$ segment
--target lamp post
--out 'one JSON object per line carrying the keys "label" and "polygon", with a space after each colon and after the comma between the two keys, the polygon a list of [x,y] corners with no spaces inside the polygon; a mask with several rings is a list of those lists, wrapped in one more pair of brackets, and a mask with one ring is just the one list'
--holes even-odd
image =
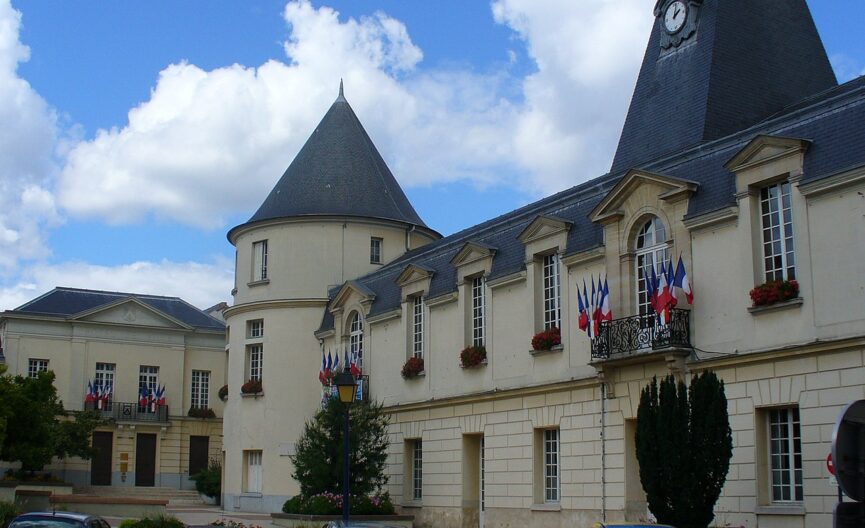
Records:
{"label": "lamp post", "polygon": [[349,410],[350,406],[355,399],[358,384],[346,365],[346,369],[336,376],[335,383],[337,387],[340,401],[345,405],[344,438],[343,483],[343,496],[342,513],[343,521],[348,521],[349,517],[349,458],[350,444],[349,439],[350,425]]}

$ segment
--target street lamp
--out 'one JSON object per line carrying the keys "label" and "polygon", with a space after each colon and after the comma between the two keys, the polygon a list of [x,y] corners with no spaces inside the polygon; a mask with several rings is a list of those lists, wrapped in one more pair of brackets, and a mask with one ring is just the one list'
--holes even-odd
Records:
{"label": "street lamp", "polygon": [[349,434],[350,430],[349,417],[349,406],[355,399],[357,388],[357,384],[355,378],[346,366],[344,370],[336,376],[335,383],[337,387],[340,401],[345,405],[344,436],[343,484],[343,497],[342,514],[343,520],[347,522],[349,518],[349,453],[350,449]]}

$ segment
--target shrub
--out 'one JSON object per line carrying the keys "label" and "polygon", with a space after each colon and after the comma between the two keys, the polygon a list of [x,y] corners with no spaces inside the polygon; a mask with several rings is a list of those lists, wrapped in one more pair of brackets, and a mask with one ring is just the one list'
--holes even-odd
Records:
{"label": "shrub", "polygon": [[190,407],[187,414],[189,417],[198,418],[215,418],[216,416],[214,411],[210,408]]}
{"label": "shrub", "polygon": [[211,459],[208,467],[189,477],[196,483],[196,488],[198,492],[212,498],[219,497],[221,492],[221,463],[216,459]]}
{"label": "shrub", "polygon": [[535,350],[549,350],[553,347],[561,344],[561,338],[560,329],[556,327],[552,327],[539,333],[532,338],[532,348]]}
{"label": "shrub", "polygon": [[259,379],[253,379],[255,380],[250,380],[243,384],[241,388],[241,392],[245,394],[255,394],[263,392],[262,381]]}
{"label": "shrub", "polygon": [[11,521],[19,514],[19,512],[15,504],[11,502],[4,501],[0,501],[0,528],[6,528]]}
{"label": "shrub", "polygon": [[750,296],[754,306],[765,306],[793,299],[797,297],[799,293],[799,286],[796,280],[788,281],[771,281],[753,288],[750,292]]}
{"label": "shrub", "polygon": [[121,523],[120,528],[186,528],[183,522],[172,516],[160,515],[156,517],[146,517],[136,521],[134,520],[126,520]]}
{"label": "shrub", "polygon": [[467,347],[460,352],[460,357],[461,365],[466,368],[477,366],[485,362],[487,358],[487,351],[483,345],[471,346]]}
{"label": "shrub", "polygon": [[218,392],[218,396],[222,401],[226,401],[228,397],[228,385],[226,384],[221,387]]}
{"label": "shrub", "polygon": [[407,379],[417,377],[420,373],[424,371],[424,362],[423,358],[414,356],[409,358],[403,366],[401,372],[403,378]]}
{"label": "shrub", "polygon": [[[285,502],[282,509],[283,513],[310,515],[339,515],[342,511],[342,494],[324,492],[307,497],[299,495],[293,497]],[[396,512],[388,492],[382,494],[350,496],[350,514],[355,515],[392,515]]]}

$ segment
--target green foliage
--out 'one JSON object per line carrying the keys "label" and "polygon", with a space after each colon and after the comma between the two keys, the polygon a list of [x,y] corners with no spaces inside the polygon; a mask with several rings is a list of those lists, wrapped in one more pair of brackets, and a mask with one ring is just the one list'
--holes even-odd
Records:
{"label": "green foliage", "polygon": [[221,492],[221,476],[222,470],[220,462],[216,459],[211,459],[208,467],[189,477],[196,483],[196,488],[198,492],[213,498],[219,497]]}
{"label": "green foliage", "polygon": [[137,520],[126,519],[121,523],[119,528],[186,528],[183,522],[172,516],[160,515],[155,517],[147,517]]}
{"label": "green foliage", "polygon": [[0,445],[0,459],[9,462],[20,462],[22,471],[31,473],[41,470],[54,457],[63,458],[74,456],[89,459],[93,452],[90,443],[91,432],[103,422],[96,412],[81,412],[68,416],[53,384],[55,377],[52,371],[40,373],[36,378],[0,374],[0,420],[16,427],[6,427]]}
{"label": "green foliage", "polygon": [[[282,509],[284,513],[311,515],[339,515],[342,511],[342,495],[328,492],[325,492],[308,497],[298,495],[285,502]],[[350,499],[350,514],[355,515],[391,515],[396,513],[388,492],[371,496],[361,495],[357,496],[352,495]]]}
{"label": "green foliage", "polygon": [[[307,497],[326,492],[337,494],[342,491],[343,437],[345,405],[336,398],[330,398],[323,409],[318,412],[313,419],[306,423],[301,437],[296,444],[296,455],[291,458],[295,468],[292,476],[300,483],[301,495]],[[388,482],[384,472],[388,447],[387,431],[388,421],[379,404],[357,403],[349,405],[351,427],[349,435],[350,445],[349,463],[350,467],[350,489],[353,494],[369,495],[380,490]]]}
{"label": "green foliage", "polygon": [[640,470],[640,479],[647,496],[649,508],[660,522],[683,528],[705,528],[714,519],[713,509],[725,482],[732,453],[732,438],[723,383],[712,371],[694,376],[689,389],[670,375],[659,383],[656,378],[642,391],[637,418],[636,447]]}
{"label": "green foliage", "polygon": [[6,528],[11,521],[20,513],[14,503],[5,501],[0,501],[0,528]]}

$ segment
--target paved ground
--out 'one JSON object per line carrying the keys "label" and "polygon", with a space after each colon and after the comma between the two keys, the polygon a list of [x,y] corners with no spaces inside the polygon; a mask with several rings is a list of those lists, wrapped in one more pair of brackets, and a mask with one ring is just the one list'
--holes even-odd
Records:
{"label": "paved ground", "polygon": [[[167,514],[179,518],[185,525],[196,526],[210,525],[213,521],[221,519],[226,521],[231,520],[242,523],[248,527],[253,526],[259,526],[263,528],[274,528],[269,514],[247,513],[221,510],[218,506],[211,506],[201,505],[199,506],[169,506],[165,509]],[[112,526],[118,526],[123,518],[105,517]]]}

